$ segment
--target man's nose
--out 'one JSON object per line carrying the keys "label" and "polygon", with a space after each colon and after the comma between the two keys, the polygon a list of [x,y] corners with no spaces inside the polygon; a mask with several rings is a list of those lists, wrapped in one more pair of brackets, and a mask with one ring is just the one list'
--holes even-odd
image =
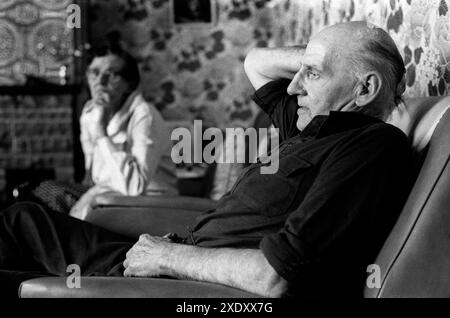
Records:
{"label": "man's nose", "polygon": [[301,72],[297,72],[292,80],[289,85],[287,89],[287,93],[290,95],[299,95],[303,96],[306,95],[306,92],[302,84]]}

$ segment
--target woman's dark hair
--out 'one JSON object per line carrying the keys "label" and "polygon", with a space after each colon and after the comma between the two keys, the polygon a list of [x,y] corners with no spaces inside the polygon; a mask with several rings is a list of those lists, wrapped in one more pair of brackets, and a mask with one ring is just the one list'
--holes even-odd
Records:
{"label": "woman's dark hair", "polygon": [[111,43],[103,43],[102,45],[94,47],[89,50],[88,59],[88,65],[92,62],[94,58],[99,57],[103,57],[109,55],[114,55],[119,57],[124,61],[124,65],[123,69],[120,74],[130,85],[133,90],[137,88],[139,84],[140,80],[140,76],[139,69],[136,59],[130,54],[123,49],[119,44]]}

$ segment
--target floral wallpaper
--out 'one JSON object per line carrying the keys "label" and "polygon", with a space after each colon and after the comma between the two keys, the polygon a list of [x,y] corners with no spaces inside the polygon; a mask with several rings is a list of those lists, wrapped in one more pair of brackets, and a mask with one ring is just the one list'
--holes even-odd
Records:
{"label": "floral wallpaper", "polygon": [[185,119],[202,118],[212,125],[223,127],[232,125],[245,126],[250,122],[256,112],[257,107],[251,100],[252,88],[244,73],[243,61],[246,54],[253,46],[267,46],[272,34],[271,10],[266,6],[268,0],[246,1],[217,0],[215,19],[214,23],[197,26],[172,23],[171,2],[168,0],[144,0],[112,1],[92,0],[90,14],[93,44],[107,33],[118,33],[121,40],[131,53],[139,59],[142,73],[142,87],[146,98],[154,103],[168,119]]}
{"label": "floral wallpaper", "polygon": [[[1,0],[0,5],[0,85],[17,85],[25,83],[27,75],[39,76],[56,83],[66,79],[75,77],[78,70],[74,66],[79,67],[75,58],[75,49],[78,44],[75,38],[75,32],[66,26],[67,7],[75,1],[71,0]],[[67,66],[67,78],[60,79],[60,66]]]}
{"label": "floral wallpaper", "polygon": [[274,46],[306,43],[310,37],[327,25],[350,20],[366,20],[387,29],[396,42],[405,60],[407,68],[407,96],[447,95],[450,87],[450,0],[243,0],[216,0],[216,22],[202,26],[192,26],[172,23],[171,0],[92,0],[89,13],[93,44],[107,33],[117,36],[139,60],[143,76],[142,87],[147,99],[155,103],[168,119],[184,119],[203,118],[212,125],[222,127],[250,125],[258,108],[251,100],[253,90],[244,73],[243,66],[244,57],[252,47]]}
{"label": "floral wallpaper", "polygon": [[352,20],[363,20],[371,22],[387,30],[395,41],[404,59],[407,70],[407,87],[405,96],[425,96],[448,95],[450,88],[450,0],[330,0],[318,1],[298,0],[296,1],[283,1],[283,6],[277,7],[277,14],[283,23],[277,30],[275,37],[281,43],[286,44],[307,43],[308,39],[325,26]]}

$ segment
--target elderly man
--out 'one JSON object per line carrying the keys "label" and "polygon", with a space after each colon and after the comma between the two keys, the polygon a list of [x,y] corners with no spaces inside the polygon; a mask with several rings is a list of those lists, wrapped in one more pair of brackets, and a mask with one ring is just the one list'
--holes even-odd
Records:
{"label": "elderly man", "polygon": [[[245,67],[249,78],[256,89],[255,100],[269,115],[280,130],[279,171],[271,175],[260,174],[261,162],[248,167],[231,190],[217,203],[217,208],[202,215],[191,229],[189,237],[180,239],[168,236],[163,238],[143,234],[136,243],[83,222],[44,212],[37,207],[30,212],[28,206],[19,206],[3,213],[0,225],[0,266],[5,269],[16,269],[19,257],[23,257],[25,269],[62,275],[68,263],[80,264],[84,275],[119,275],[144,277],[167,276],[225,284],[265,296],[361,296],[367,266],[371,264],[397,217],[408,189],[410,150],[406,136],[398,129],[383,122],[393,108],[404,89],[403,79],[404,67],[401,57],[392,40],[383,30],[362,22],[352,22],[327,28],[312,39],[306,48],[255,49],[247,57]],[[58,246],[58,239],[70,235],[72,239],[70,244]],[[33,240],[37,235],[43,243],[37,247]],[[59,230],[61,225],[67,228],[71,224],[69,233]],[[41,232],[49,227],[54,231],[50,234]]]}

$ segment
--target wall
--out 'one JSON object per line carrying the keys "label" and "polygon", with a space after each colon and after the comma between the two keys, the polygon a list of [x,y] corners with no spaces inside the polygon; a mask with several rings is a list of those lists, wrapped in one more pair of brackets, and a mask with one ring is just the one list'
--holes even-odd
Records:
{"label": "wall", "polygon": [[171,8],[169,0],[93,0],[91,8],[91,24],[94,42],[107,32],[116,31],[121,34],[122,40],[140,60],[144,77],[143,86],[147,98],[155,103],[170,118],[205,118],[219,126],[246,126],[251,122],[257,108],[251,100],[252,89],[244,75],[242,62],[249,49],[256,46],[271,46],[306,43],[311,36],[327,25],[350,20],[368,20],[388,30],[398,45],[407,65],[407,96],[447,95],[450,87],[450,25],[449,0],[274,0],[270,1],[217,0],[217,21],[215,25],[196,29],[171,23]]}
{"label": "wall", "polygon": [[71,108],[70,106],[71,100],[70,96],[42,96],[38,97],[26,96],[11,97],[7,96],[0,96],[0,190],[4,185],[2,178],[6,169],[16,169],[32,167],[41,168],[56,168],[56,174],[61,179],[70,179],[73,173]]}
{"label": "wall", "polygon": [[[73,30],[66,28],[66,7],[71,4],[73,0],[2,0],[0,6],[0,85],[24,84],[27,75],[38,75],[59,83],[59,67],[71,61],[74,44]],[[73,71],[72,67],[69,71]]]}
{"label": "wall", "polygon": [[147,98],[155,103],[158,108],[163,110],[167,118],[188,118],[201,117],[222,127],[230,125],[246,125],[253,117],[256,107],[250,99],[251,87],[243,71],[243,60],[249,49],[255,46],[266,46],[272,37],[273,14],[266,0],[248,1],[228,1],[218,0],[217,4],[216,23],[195,28],[185,25],[174,25],[171,20],[171,3],[167,0],[137,1],[105,0],[93,0],[90,13],[93,44],[97,42],[105,33],[117,31],[121,34],[122,40],[132,53],[139,58],[143,72],[143,89]]}
{"label": "wall", "polygon": [[[68,0],[2,0],[0,4],[0,85],[20,85],[26,83],[26,75],[32,75],[45,78],[50,81],[60,83],[59,72],[60,66],[66,64],[73,64],[73,53],[74,43],[73,30],[66,29],[66,7],[74,1]],[[6,185],[5,175],[7,169],[42,168],[55,168],[56,176],[60,179],[71,179],[73,175],[73,157],[71,96],[0,96],[0,192]],[[67,76],[73,75],[74,68],[69,68]]]}
{"label": "wall", "polygon": [[280,38],[280,42],[289,44],[302,42],[306,43],[309,38],[325,26],[341,22],[353,20],[365,20],[373,23],[388,31],[396,43],[404,59],[407,70],[407,83],[406,96],[423,96],[448,95],[450,88],[450,0],[340,0],[310,1],[306,0],[288,1],[283,0],[279,9],[279,13],[284,23],[278,27],[276,36]]}

